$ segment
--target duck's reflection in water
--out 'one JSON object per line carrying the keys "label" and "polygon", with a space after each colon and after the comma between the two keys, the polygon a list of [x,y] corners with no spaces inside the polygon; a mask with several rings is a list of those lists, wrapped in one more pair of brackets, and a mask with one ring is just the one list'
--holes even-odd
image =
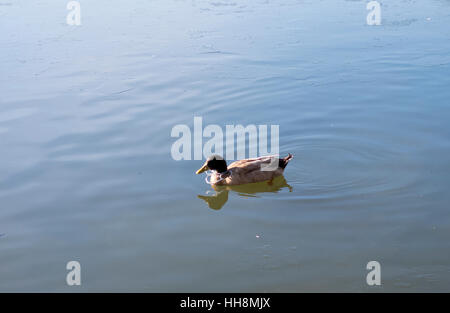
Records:
{"label": "duck's reflection in water", "polygon": [[211,196],[198,195],[198,199],[199,198],[205,201],[210,208],[216,210],[220,210],[225,204],[228,200],[229,192],[230,190],[235,192],[244,197],[257,197],[258,193],[270,192],[275,193],[286,187],[288,188],[291,193],[292,187],[288,184],[283,175],[277,177],[271,182],[267,181],[263,182],[240,185],[230,186],[211,186],[217,192]]}

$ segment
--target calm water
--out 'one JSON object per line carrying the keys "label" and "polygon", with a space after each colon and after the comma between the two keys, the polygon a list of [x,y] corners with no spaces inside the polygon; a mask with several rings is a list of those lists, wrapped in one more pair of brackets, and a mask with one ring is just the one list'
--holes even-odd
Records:
{"label": "calm water", "polygon": [[[450,0],[382,1],[382,26],[366,26],[366,1],[268,1],[185,0],[81,1],[82,26],[67,26],[65,1],[0,0],[0,291],[136,291],[201,292],[398,291],[450,291],[450,104]],[[202,177],[194,174],[203,161],[174,161],[170,156],[172,126],[179,124],[193,125],[193,116],[202,116],[204,124],[280,124],[280,152],[295,154],[285,173],[285,182],[270,192],[233,191],[209,206],[204,200],[215,194]],[[82,266],[82,286],[66,286],[66,262],[77,259]],[[372,260],[381,262],[382,287],[369,287],[366,283],[366,263]]]}

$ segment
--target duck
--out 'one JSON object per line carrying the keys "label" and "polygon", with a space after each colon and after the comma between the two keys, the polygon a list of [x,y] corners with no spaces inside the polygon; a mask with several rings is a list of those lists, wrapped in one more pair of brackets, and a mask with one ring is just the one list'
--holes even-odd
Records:
{"label": "duck", "polygon": [[266,156],[239,160],[232,163],[228,166],[226,160],[219,155],[210,155],[200,169],[196,170],[196,174],[200,174],[209,170],[213,173],[206,176],[206,182],[214,186],[226,186],[247,184],[267,181],[270,185],[274,178],[283,175],[285,169],[290,160],[294,157],[289,153],[285,158],[279,158],[276,156]]}

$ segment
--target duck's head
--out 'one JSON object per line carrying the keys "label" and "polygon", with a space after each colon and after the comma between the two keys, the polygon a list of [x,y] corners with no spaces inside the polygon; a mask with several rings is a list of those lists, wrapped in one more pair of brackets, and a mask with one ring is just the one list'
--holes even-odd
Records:
{"label": "duck's head", "polygon": [[196,174],[199,174],[204,172],[208,170],[214,170],[218,172],[218,173],[222,173],[227,171],[227,164],[225,160],[219,155],[213,155],[209,157],[208,158],[202,167],[198,170],[197,170]]}

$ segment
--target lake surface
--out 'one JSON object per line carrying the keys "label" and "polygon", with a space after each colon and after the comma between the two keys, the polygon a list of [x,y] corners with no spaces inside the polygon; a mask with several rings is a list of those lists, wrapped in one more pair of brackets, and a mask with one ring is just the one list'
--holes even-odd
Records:
{"label": "lake surface", "polygon": [[[0,291],[276,292],[335,291],[377,292],[450,291],[450,5],[450,1],[381,1],[381,26],[367,26],[366,1],[267,1],[183,0],[81,1],[81,26],[66,25],[66,1],[0,0]],[[202,117],[204,124],[280,125],[280,155],[295,154],[285,173],[286,184],[266,192],[230,191],[225,200],[212,208],[201,197],[214,196],[214,191],[196,171],[204,161],[176,161],[171,158],[172,128],[179,123],[193,127],[194,115]],[[66,263],[73,260],[81,263],[82,286],[66,285]],[[366,285],[366,264],[373,260],[381,263],[381,286]]]}

